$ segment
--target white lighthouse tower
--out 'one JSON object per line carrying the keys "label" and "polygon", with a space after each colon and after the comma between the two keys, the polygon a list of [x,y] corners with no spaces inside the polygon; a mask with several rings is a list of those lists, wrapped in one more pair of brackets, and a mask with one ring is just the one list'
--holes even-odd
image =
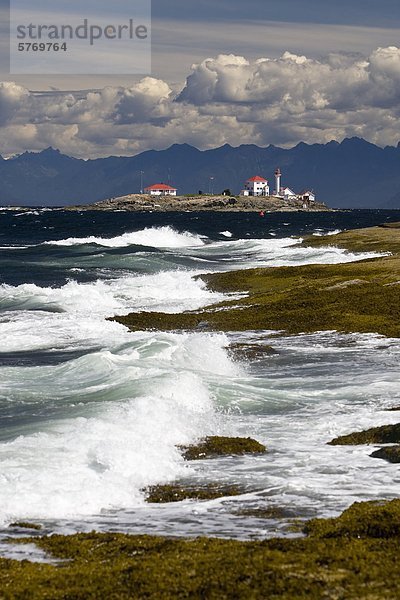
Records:
{"label": "white lighthouse tower", "polygon": [[275,188],[275,194],[276,196],[280,196],[281,188],[281,178],[282,174],[279,167],[278,167],[275,172],[275,179],[276,183]]}

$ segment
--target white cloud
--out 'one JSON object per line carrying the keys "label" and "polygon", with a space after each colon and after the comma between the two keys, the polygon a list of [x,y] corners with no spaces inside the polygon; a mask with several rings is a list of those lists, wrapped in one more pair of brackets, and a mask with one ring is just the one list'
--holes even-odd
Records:
{"label": "white cloud", "polygon": [[20,107],[29,96],[28,90],[12,82],[0,82],[0,125],[5,125],[13,119]]}
{"label": "white cloud", "polygon": [[92,157],[114,154],[133,154],[151,148],[160,149],[175,143],[187,142],[201,148],[214,147],[228,142],[235,146],[244,143],[292,145],[300,141],[321,142],[357,135],[379,144],[396,144],[400,138],[398,119],[400,111],[400,48],[391,47],[375,49],[368,58],[357,54],[333,53],[320,60],[288,52],[277,58],[261,58],[251,61],[241,56],[223,55],[207,59],[193,66],[184,86],[176,93],[168,83],[160,79],[146,77],[128,87],[107,87],[84,94],[77,92],[34,93],[19,85],[9,82],[0,83],[0,152],[5,155],[26,150],[37,150],[50,145],[75,156]]}

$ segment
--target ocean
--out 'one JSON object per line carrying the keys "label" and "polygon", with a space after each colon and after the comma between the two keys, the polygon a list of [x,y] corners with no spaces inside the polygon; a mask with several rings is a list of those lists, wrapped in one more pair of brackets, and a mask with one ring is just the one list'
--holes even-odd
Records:
{"label": "ocean", "polygon": [[[331,447],[325,444],[337,435],[399,420],[395,413],[384,410],[400,403],[400,341],[372,334],[343,334],[332,331],[290,337],[266,330],[241,333],[202,332],[166,333],[155,331],[132,332],[107,317],[141,311],[178,312],[200,308],[225,298],[194,277],[198,274],[259,267],[346,262],[365,257],[334,248],[297,247],[298,239],[306,235],[335,235],[338,231],[400,220],[400,211],[345,211],[325,213],[217,213],[70,212],[57,209],[0,209],[0,532],[4,535],[22,535],[7,528],[10,523],[23,520],[42,523],[45,532],[114,531],[181,536],[215,536],[240,539],[260,539],[276,535],[291,536],[291,520],[337,515],[354,501],[400,497],[398,466],[370,458],[371,447]],[[185,462],[176,446],[193,443],[207,435],[251,436],[268,446],[265,455]],[[243,495],[210,501],[152,505],[145,503],[144,487],[176,481],[202,485],[209,482],[242,485]],[[230,343],[268,343],[278,352],[250,361],[235,359],[228,349]],[[274,507],[283,510],[284,518],[260,519],[256,510]]]}

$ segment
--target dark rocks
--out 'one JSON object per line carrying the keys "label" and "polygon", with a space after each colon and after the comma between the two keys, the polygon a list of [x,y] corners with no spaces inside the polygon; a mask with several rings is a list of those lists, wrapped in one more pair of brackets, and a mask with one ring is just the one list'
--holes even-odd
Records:
{"label": "dark rocks", "polygon": [[259,519],[268,519],[279,520],[283,519],[294,518],[296,515],[295,511],[290,509],[277,506],[266,506],[268,507],[245,508],[235,511],[234,514],[240,516],[251,517]]}
{"label": "dark rocks", "polygon": [[379,449],[373,452],[370,456],[374,458],[378,458],[383,459],[391,463],[400,463],[400,446],[396,445],[397,446],[390,446]]}
{"label": "dark rocks", "polygon": [[214,436],[207,437],[197,445],[183,446],[180,447],[186,460],[195,460],[213,458],[221,456],[230,455],[259,454],[266,452],[266,447],[252,438],[228,437]]}
{"label": "dark rocks", "polygon": [[398,538],[400,535],[400,500],[396,499],[388,502],[382,501],[378,501],[355,503],[349,508],[343,512],[341,516],[337,518],[327,519],[313,519],[306,524],[304,532],[313,537],[324,538],[354,538],[358,539],[363,538],[374,538],[385,539]]}
{"label": "dark rocks", "polygon": [[[333,439],[328,445],[351,445],[374,444],[381,444],[400,443],[400,424],[388,425],[373,428],[360,432],[354,432],[350,434]],[[381,448],[371,453],[370,456],[374,458],[380,458],[392,463],[400,463],[400,445],[394,445]]]}
{"label": "dark rocks", "polygon": [[245,493],[245,490],[237,486],[218,484],[217,483],[200,486],[172,484],[151,486],[145,490],[147,493],[146,502],[151,503],[165,503],[178,502],[186,499],[205,500],[209,500],[229,496],[236,496]]}
{"label": "dark rocks", "polygon": [[9,525],[9,527],[14,528],[26,529],[37,530],[41,530],[42,526],[39,524],[28,522],[24,522],[20,521],[22,522],[14,522]]}
{"label": "dark rocks", "polygon": [[[120,316],[116,316],[108,319],[108,320],[117,322],[127,327],[132,331],[154,330],[163,331],[188,330],[198,329],[199,325],[201,331],[205,322],[205,318],[200,314],[192,313],[178,313],[141,312]],[[207,322],[207,330],[210,328]]]}
{"label": "dark rocks", "polygon": [[[231,485],[215,483],[201,485],[185,484],[175,484],[160,485],[152,486],[144,490],[147,494],[146,501],[150,503],[159,503],[176,502],[187,499],[204,500],[208,500],[228,496],[235,496],[243,494],[246,490],[236,485]],[[196,445],[184,446],[179,447],[183,454],[185,460],[195,460],[232,455],[257,454],[266,452],[265,446],[251,438],[213,436],[209,436]]]}
{"label": "dark rocks", "polygon": [[0,597],[10,599],[86,599],[109,598],[117,599],[138,598],[172,600],[177,598],[246,599],[273,598],[283,600],[301,599],[306,600],[385,600],[399,598],[400,572],[398,568],[400,528],[400,499],[384,503],[371,502],[355,504],[336,519],[315,520],[308,524],[309,537],[290,539],[279,538],[254,541],[199,537],[193,539],[168,536],[128,535],[112,531],[105,533],[79,533],[71,536],[51,535],[25,539],[30,543],[34,543],[46,553],[63,561],[62,566],[0,558]]}
{"label": "dark rocks", "polygon": [[383,228],[396,229],[400,229],[400,223],[398,222],[394,222],[392,223],[384,223],[377,226]]}
{"label": "dark rocks", "polygon": [[400,443],[400,422],[399,424],[380,426],[382,427],[376,427],[360,432],[354,432],[347,435],[336,438],[327,443],[330,445],[350,445],[375,444]]}
{"label": "dark rocks", "polygon": [[269,345],[261,344],[253,344],[237,343],[229,345],[229,352],[236,358],[240,360],[258,360],[266,357],[267,356],[271,356],[279,354],[279,352]]}

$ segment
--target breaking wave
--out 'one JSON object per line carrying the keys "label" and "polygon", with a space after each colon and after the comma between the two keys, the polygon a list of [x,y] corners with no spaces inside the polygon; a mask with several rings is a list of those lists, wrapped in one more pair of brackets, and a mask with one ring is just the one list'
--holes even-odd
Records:
{"label": "breaking wave", "polygon": [[113,248],[126,247],[132,245],[138,245],[157,248],[177,248],[201,246],[204,245],[204,238],[198,235],[187,232],[179,232],[168,226],[147,228],[140,231],[133,232],[110,238],[92,236],[81,238],[72,237],[65,239],[45,242],[45,244],[59,246],[90,245],[96,245]]}

